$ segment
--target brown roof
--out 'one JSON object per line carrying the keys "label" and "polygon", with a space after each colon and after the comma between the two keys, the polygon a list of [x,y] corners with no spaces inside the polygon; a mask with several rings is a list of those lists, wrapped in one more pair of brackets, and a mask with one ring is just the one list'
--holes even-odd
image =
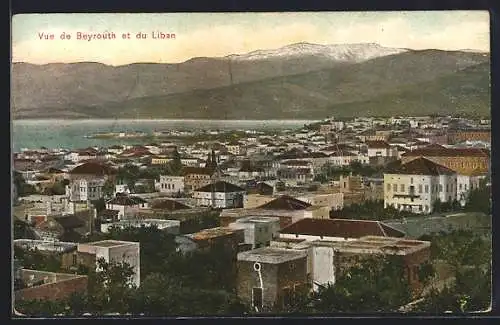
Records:
{"label": "brown roof", "polygon": [[107,165],[95,162],[89,162],[83,164],[76,167],[70,171],[70,174],[77,174],[94,175],[99,176],[108,175],[116,173],[116,171],[112,168]]}
{"label": "brown roof", "polygon": [[389,171],[389,173],[399,174],[414,175],[439,175],[454,174],[454,171],[444,166],[437,164],[432,161],[422,157],[420,157],[409,162],[401,165]]}
{"label": "brown roof", "polygon": [[366,236],[403,237],[406,235],[402,232],[379,221],[365,220],[333,219],[321,219],[305,218],[288,226],[280,231],[280,233],[289,234],[294,234],[318,236],[338,237],[349,238],[358,238]]}
{"label": "brown roof", "polygon": [[489,150],[481,148],[446,148],[437,144],[433,144],[428,146],[407,152],[403,154],[403,157],[426,156],[456,157],[466,156],[469,157],[489,157],[490,155]]}
{"label": "brown roof", "polygon": [[164,199],[162,200],[157,200],[152,203],[152,208],[155,209],[162,209],[171,211],[185,209],[189,209],[190,207],[182,203],[176,201],[174,200]]}
{"label": "brown roof", "polygon": [[242,188],[236,185],[223,181],[218,181],[214,183],[206,185],[200,188],[195,189],[195,192],[220,192],[224,193],[237,192],[242,192],[246,191]]}
{"label": "brown roof", "polygon": [[312,205],[307,203],[286,195],[283,195],[261,206],[257,207],[257,209],[276,210],[302,210],[306,209]]}
{"label": "brown roof", "polygon": [[390,145],[385,141],[367,141],[366,144],[367,144],[369,148],[382,148],[386,149],[390,148]]}
{"label": "brown roof", "polygon": [[182,173],[184,176],[189,174],[193,174],[210,175],[210,176],[214,174],[215,172],[216,171],[212,168],[196,167],[184,167],[182,171]]}
{"label": "brown roof", "polygon": [[126,206],[131,206],[140,204],[147,203],[147,201],[139,197],[135,196],[121,195],[117,195],[116,197],[107,202],[107,204],[119,205]]}

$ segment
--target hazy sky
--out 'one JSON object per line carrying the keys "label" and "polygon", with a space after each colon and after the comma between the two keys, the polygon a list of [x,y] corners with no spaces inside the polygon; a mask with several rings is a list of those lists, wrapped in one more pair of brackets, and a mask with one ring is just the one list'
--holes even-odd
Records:
{"label": "hazy sky", "polygon": [[[272,49],[298,42],[307,42],[321,44],[363,43],[378,43],[383,46],[417,49],[438,49],[449,50],[470,49],[489,51],[489,15],[487,11],[435,11],[431,12],[350,12],[254,13],[187,13],[153,14],[27,14],[14,16],[12,24],[12,58],[14,62],[25,62],[38,63],[91,61],[114,65],[136,62],[152,62],[175,63],[201,56],[213,57],[245,53],[259,49]],[[88,33],[115,32],[115,40],[76,40],[77,32]],[[150,34],[155,31],[166,33],[175,33],[176,38],[167,40],[153,39]],[[54,40],[39,40],[42,33],[54,33]],[[72,40],[60,40],[61,32],[72,34]],[[145,33],[148,38],[137,40],[134,35],[139,32]],[[122,39],[122,33],[130,33],[131,40]]]}

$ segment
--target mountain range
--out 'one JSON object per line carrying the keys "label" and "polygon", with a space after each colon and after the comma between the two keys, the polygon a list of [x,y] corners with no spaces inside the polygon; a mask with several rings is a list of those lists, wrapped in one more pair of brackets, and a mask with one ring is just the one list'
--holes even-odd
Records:
{"label": "mountain range", "polygon": [[444,113],[472,113],[490,115],[490,54],[471,51],[412,50],[383,47],[377,44],[322,45],[298,42],[278,49],[253,51],[249,53],[216,58],[198,57],[178,64],[142,63],[114,66],[91,62],[46,64],[12,63],[11,114],[13,119],[42,118],[143,118],[278,119],[319,119],[329,116],[392,115]]}

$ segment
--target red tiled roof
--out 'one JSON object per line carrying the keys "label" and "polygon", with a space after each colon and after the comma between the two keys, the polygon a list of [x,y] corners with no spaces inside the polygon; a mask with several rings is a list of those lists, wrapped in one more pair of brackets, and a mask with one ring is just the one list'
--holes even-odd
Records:
{"label": "red tiled roof", "polygon": [[396,174],[417,175],[439,175],[454,174],[454,171],[444,166],[437,164],[432,161],[422,157],[415,159],[408,162],[409,163],[402,164],[391,170],[390,173]]}
{"label": "red tiled roof", "polygon": [[307,203],[286,195],[283,195],[261,206],[257,207],[257,209],[274,210],[302,210],[306,209],[312,205]]}
{"label": "red tiled roof", "polygon": [[116,172],[114,169],[104,164],[102,164],[94,162],[89,162],[83,164],[76,167],[70,171],[70,174],[80,174],[101,176],[106,175],[115,174]]}
{"label": "red tiled roof", "polygon": [[358,238],[366,236],[402,237],[406,236],[403,232],[384,224],[380,221],[364,220],[334,219],[321,219],[305,218],[288,226],[280,231],[280,233],[287,234],[293,234],[317,236],[352,238]]}
{"label": "red tiled roof", "polygon": [[426,156],[456,157],[466,156],[469,157],[488,157],[491,155],[487,149],[479,148],[446,148],[437,144],[433,144],[428,146],[407,152],[403,154],[403,157]]}

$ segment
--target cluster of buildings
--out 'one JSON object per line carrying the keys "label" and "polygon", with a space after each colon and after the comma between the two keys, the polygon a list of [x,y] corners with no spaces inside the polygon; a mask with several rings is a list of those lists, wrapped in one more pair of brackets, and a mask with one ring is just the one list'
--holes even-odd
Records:
{"label": "cluster of buildings", "polygon": [[[201,142],[191,145],[173,142],[133,146],[117,145],[107,148],[25,150],[14,154],[14,168],[26,182],[40,189],[62,181],[66,192],[60,195],[34,195],[14,198],[14,217],[31,224],[36,238],[15,240],[14,245],[21,247],[32,247],[60,256],[68,275],[48,274],[34,270],[18,269],[17,277],[30,284],[16,291],[16,297],[34,297],[35,283],[52,286],[60,279],[81,284],[67,287],[84,288],[85,277],[71,277],[72,267],[78,264],[96,267],[96,260],[101,257],[108,261],[125,261],[134,267],[133,284],[140,285],[140,242],[105,241],[83,244],[78,242],[90,232],[107,232],[113,227],[138,227],[152,225],[175,236],[178,253],[222,247],[234,255],[234,268],[237,272],[237,291],[240,298],[257,311],[267,311],[277,306],[286,307],[297,290],[313,290],[334,283],[339,276],[365,258],[391,255],[402,259],[406,268],[406,277],[416,296],[423,289],[417,275],[420,266],[430,259],[430,243],[410,238],[402,231],[382,222],[332,218],[332,213],[352,204],[367,201],[383,201],[384,206],[424,215],[433,213],[436,202],[457,202],[465,206],[469,194],[490,172],[490,129],[486,121],[472,121],[447,117],[359,118],[349,121],[329,119],[300,130],[271,133],[251,132],[236,140]],[[136,193],[128,187],[129,181],[120,177],[119,168],[134,164],[139,170],[162,167],[181,161],[181,172],[160,174],[156,179],[135,180],[153,185],[148,193]],[[328,169],[347,169],[353,165],[377,168],[378,172],[368,177],[344,173],[337,178],[328,176]],[[192,230],[193,220],[217,212],[220,227]],[[104,199],[104,208],[97,209],[93,203]]]}

